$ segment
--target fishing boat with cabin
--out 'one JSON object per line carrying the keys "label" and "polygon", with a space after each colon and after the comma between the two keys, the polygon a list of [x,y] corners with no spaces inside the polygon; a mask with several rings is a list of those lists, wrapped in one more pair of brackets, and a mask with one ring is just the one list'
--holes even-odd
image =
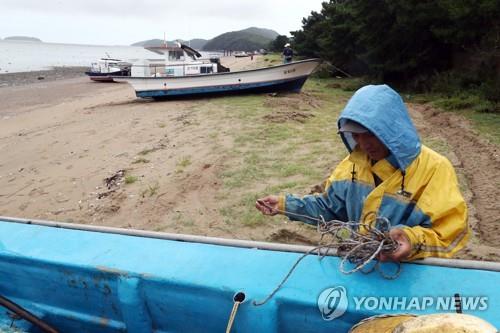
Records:
{"label": "fishing boat with cabin", "polygon": [[181,51],[166,49],[164,52],[166,59],[164,67],[156,69],[153,73],[149,64],[133,64],[131,77],[116,77],[114,81],[126,82],[132,85],[138,97],[144,98],[163,99],[182,96],[193,96],[211,94],[251,93],[287,91],[299,92],[308,77],[320,63],[320,59],[311,59],[294,62],[287,64],[255,69],[231,72],[228,68],[221,65],[219,59],[212,59],[208,62],[198,59],[202,56],[196,51],[185,45],[179,44]]}
{"label": "fishing boat with cabin", "polygon": [[114,77],[130,76],[132,63],[118,59],[110,58],[102,58],[97,61],[92,63],[89,70],[84,73],[88,75],[91,80],[101,82],[112,82]]}

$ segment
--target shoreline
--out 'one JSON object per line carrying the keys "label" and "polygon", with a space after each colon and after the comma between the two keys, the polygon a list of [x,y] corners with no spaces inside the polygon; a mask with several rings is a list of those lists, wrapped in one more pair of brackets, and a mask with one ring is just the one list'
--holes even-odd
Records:
{"label": "shoreline", "polygon": [[[89,70],[89,66],[55,66],[50,69],[42,70],[18,72],[0,73],[0,89],[8,87],[23,86],[52,81],[78,78],[79,77],[85,77],[85,71]],[[263,65],[257,60],[261,57],[255,56],[255,60],[245,59],[246,60],[237,59],[233,56],[220,57],[222,65],[229,67],[232,71],[239,70],[256,69],[259,65]]]}
{"label": "shoreline", "polygon": [[45,82],[68,79],[84,76],[89,67],[86,66],[58,66],[50,69],[33,71],[5,73],[0,73],[0,89],[5,87],[22,86]]}

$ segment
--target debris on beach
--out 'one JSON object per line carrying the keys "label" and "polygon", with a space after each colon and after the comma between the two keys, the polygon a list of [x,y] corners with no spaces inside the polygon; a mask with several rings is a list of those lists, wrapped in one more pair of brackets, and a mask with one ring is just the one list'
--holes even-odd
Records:
{"label": "debris on beach", "polygon": [[125,170],[121,169],[120,169],[111,176],[104,179],[103,181],[108,191],[97,193],[97,199],[101,199],[107,197],[116,191],[124,180],[125,174]]}
{"label": "debris on beach", "polygon": [[108,190],[119,187],[124,178],[125,174],[125,170],[121,169],[120,169],[111,176],[104,179],[104,183],[106,186]]}
{"label": "debris on beach", "polygon": [[97,193],[97,198],[100,199],[101,199],[108,196],[113,193],[116,192],[116,189],[113,189],[105,192]]}

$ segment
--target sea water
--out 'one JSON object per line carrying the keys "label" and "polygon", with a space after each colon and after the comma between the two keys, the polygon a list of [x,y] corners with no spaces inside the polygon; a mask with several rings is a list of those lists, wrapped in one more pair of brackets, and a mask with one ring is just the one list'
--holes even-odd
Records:
{"label": "sea water", "polygon": [[[132,61],[135,59],[163,59],[162,55],[147,50],[142,47],[126,46],[112,46],[50,43],[6,40],[0,40],[0,74],[18,72],[36,71],[49,69],[53,67],[72,66],[87,66],[101,58],[114,58],[126,61]],[[203,59],[212,55],[206,52],[201,52]]]}

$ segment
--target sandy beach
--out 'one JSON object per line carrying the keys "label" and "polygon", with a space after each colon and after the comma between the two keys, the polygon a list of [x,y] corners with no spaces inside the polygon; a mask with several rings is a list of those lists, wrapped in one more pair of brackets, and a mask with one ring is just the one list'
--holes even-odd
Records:
{"label": "sandy beach", "polygon": [[[264,226],[235,228],[224,226],[221,208],[223,175],[236,161],[230,156],[239,146],[229,134],[244,125],[215,112],[220,105],[208,98],[203,99],[156,102],[136,98],[133,90],[128,84],[91,82],[80,69],[65,69],[48,73],[18,73],[0,77],[0,215],[149,230],[257,240],[303,243],[314,243],[313,231],[295,223],[287,223],[284,218]],[[451,147],[449,157],[468,186],[464,191],[470,210],[470,221],[478,238],[460,255],[465,258],[500,261],[500,217],[497,199],[500,194],[500,156],[498,147],[478,138],[468,122],[456,115],[437,113],[428,107],[420,105],[410,105],[411,113],[421,134],[429,140],[439,137]],[[256,67],[258,59],[226,57],[222,62],[233,70]],[[308,96],[305,92],[291,98],[299,102]],[[445,133],[436,129],[445,127],[451,129]],[[255,189],[237,189],[250,192]]]}
{"label": "sandy beach", "polygon": [[[219,173],[220,161],[224,159],[224,150],[231,148],[232,142],[223,139],[217,143],[220,154],[214,154],[210,136],[221,123],[229,130],[232,124],[217,118],[201,119],[197,109],[208,103],[206,99],[159,102],[137,99],[133,90],[128,84],[91,82],[85,75],[69,70],[66,77],[55,80],[36,80],[40,73],[24,73],[12,74],[16,83],[0,89],[0,129],[0,150],[2,154],[0,165],[0,215],[153,230],[234,237],[216,227],[221,222],[216,194],[221,182]],[[256,59],[227,57],[222,62],[234,70],[256,67]],[[123,179],[108,187],[104,179],[118,175],[122,169],[137,176],[137,182],[125,186]],[[237,237],[256,239],[261,236],[261,231],[249,229]],[[193,221],[202,218],[203,223],[175,223],[182,215]],[[179,173],[180,165],[187,156],[197,156]]]}

